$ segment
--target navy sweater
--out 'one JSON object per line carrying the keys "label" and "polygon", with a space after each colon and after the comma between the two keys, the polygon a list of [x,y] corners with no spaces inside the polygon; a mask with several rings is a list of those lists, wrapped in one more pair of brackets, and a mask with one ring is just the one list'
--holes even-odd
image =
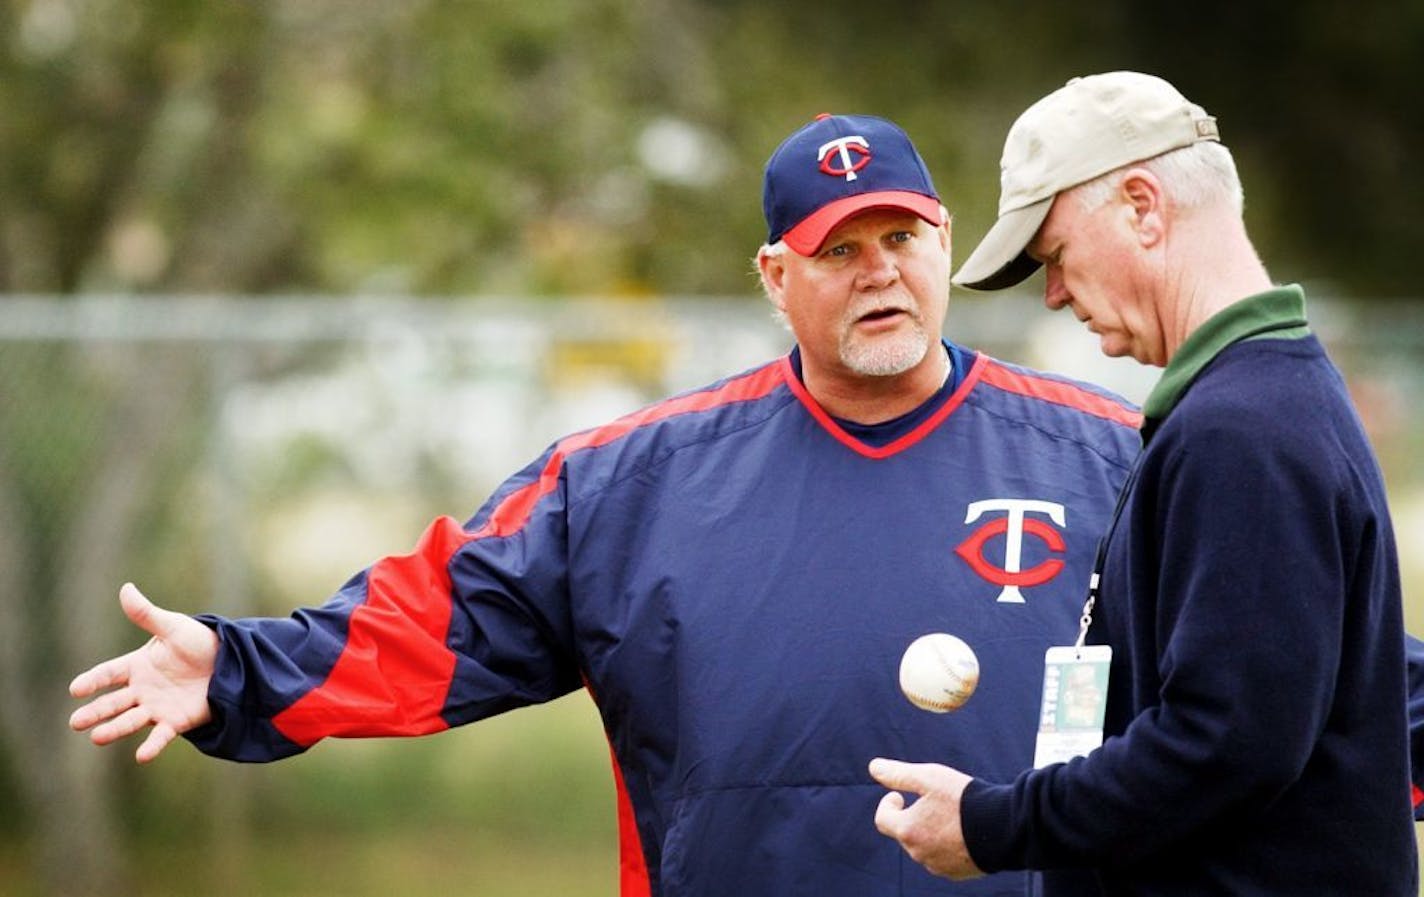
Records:
{"label": "navy sweater", "polygon": [[[1107,895],[1417,895],[1417,874],[1406,737],[1403,623],[1395,547],[1380,472],[1341,378],[1316,339],[1301,328],[1232,342],[1196,373],[1164,417],[1154,420],[1149,402],[1145,449],[1109,540],[1092,640],[1115,646],[1104,746],[1087,757],[1023,774],[1010,785],[973,782],[964,795],[962,817],[969,853],[983,869],[1094,865]],[[1277,290],[1246,302],[1299,302],[1299,291]]]}

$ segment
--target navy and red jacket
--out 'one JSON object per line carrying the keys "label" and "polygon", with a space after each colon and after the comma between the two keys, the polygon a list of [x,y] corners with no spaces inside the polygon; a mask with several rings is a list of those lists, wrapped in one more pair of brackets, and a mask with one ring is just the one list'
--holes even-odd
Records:
{"label": "navy and red jacket", "polygon": [[[1035,887],[1026,873],[1006,873],[959,885],[932,877],[873,827],[874,808],[882,793],[865,768],[874,755],[944,763],[1008,778],[1031,764],[1045,648],[1074,638],[1094,551],[1138,446],[1138,411],[1095,387],[1017,367],[947,344],[956,375],[935,398],[902,419],[866,429],[835,421],[808,394],[797,375],[796,354],[563,439],[502,485],[467,523],[437,519],[412,554],[384,559],[349,581],[326,605],[279,619],[205,619],[222,638],[209,698],[215,721],[188,736],[205,752],[239,761],[266,761],[297,753],[327,737],[406,736],[435,732],[586,688],[597,704],[612,748],[622,844],[621,895],[785,896],[1024,895]],[[931,631],[953,632],[974,647],[982,667],[979,691],[962,711],[942,716],[915,708],[898,692],[898,662],[909,641]]]}

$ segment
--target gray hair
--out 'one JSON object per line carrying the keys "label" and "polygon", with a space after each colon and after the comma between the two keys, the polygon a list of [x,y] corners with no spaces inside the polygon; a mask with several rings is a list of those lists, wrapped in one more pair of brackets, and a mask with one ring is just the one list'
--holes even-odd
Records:
{"label": "gray hair", "polygon": [[1162,183],[1164,188],[1180,208],[1195,209],[1225,201],[1238,216],[1242,213],[1244,202],[1243,191],[1233,158],[1228,148],[1216,141],[1203,141],[1127,165],[1071,188],[1084,211],[1092,211],[1104,205],[1121,185],[1123,175],[1129,168],[1138,167],[1149,169]]}
{"label": "gray hair", "polygon": [[[760,264],[760,258],[764,255],[774,258],[779,258],[791,250],[784,240],[779,240],[775,243],[762,245],[751,261],[752,272],[761,286],[766,299],[772,299],[770,291],[761,275]],[[791,330],[790,323],[784,312],[773,303],[770,308],[773,320],[787,330]]]}
{"label": "gray hair", "polygon": [[786,253],[790,249],[784,240],[779,240],[773,244],[764,244],[753,259],[754,268],[757,266],[757,260],[764,254],[771,257],[778,258]]}

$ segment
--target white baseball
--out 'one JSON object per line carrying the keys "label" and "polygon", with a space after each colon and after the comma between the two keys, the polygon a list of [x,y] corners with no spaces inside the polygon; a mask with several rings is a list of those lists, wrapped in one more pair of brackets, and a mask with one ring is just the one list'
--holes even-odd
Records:
{"label": "white baseball", "polygon": [[947,633],[931,633],[915,639],[905,650],[899,669],[899,682],[904,695],[916,706],[933,712],[944,713],[959,709],[973,694],[979,680],[979,662],[973,651],[963,640]]}

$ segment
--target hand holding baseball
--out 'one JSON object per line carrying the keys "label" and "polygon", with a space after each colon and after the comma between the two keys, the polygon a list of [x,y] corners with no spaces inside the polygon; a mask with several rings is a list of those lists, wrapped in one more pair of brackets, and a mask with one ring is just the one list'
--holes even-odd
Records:
{"label": "hand holding baseball", "polygon": [[[882,798],[876,810],[875,825],[881,833],[898,841],[910,857],[934,874],[957,881],[984,875],[970,856],[964,840],[960,812],[960,798],[972,778],[957,770],[937,764],[913,764],[876,757],[870,764],[870,773],[879,783],[892,790]],[[920,795],[908,807],[901,790]]]}
{"label": "hand holding baseball", "polygon": [[120,589],[120,604],[131,621],[153,637],[137,650],[99,664],[76,677],[70,685],[71,695],[81,699],[112,688],[71,714],[70,726],[77,731],[91,730],[90,738],[95,745],[107,745],[151,725],[153,729],[134,754],[139,763],[149,762],[180,734],[211,720],[207,698],[208,685],[215,668],[219,639],[208,627],[193,618],[155,606],[131,583]]}

